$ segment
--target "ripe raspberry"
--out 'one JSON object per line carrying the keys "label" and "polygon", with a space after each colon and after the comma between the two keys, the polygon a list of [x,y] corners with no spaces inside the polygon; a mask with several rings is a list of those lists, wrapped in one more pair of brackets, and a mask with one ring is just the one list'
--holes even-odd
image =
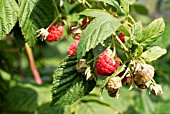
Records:
{"label": "ripe raspberry", "polygon": [[120,33],[119,36],[118,36],[120,40],[124,43],[125,43],[124,36],[126,36],[122,33]]}
{"label": "ripe raspberry", "polygon": [[134,81],[138,84],[143,84],[149,81],[153,78],[154,74],[154,67],[150,65],[147,64],[137,63],[135,68],[134,77]]}
{"label": "ripe raspberry", "polygon": [[83,19],[82,22],[82,28],[85,29],[87,25],[88,21],[89,23],[89,18],[87,17]]}
{"label": "ripe raspberry", "polygon": [[112,52],[109,48],[108,50],[106,50],[100,55],[96,64],[95,67],[96,72],[100,75],[104,75],[102,76],[107,75],[109,75],[116,71],[118,68],[120,64],[120,62],[119,61],[115,61],[112,57],[111,59]]}
{"label": "ripe raspberry", "polygon": [[50,42],[56,41],[60,39],[64,31],[64,27],[60,25],[61,26],[55,26],[54,25],[50,26],[50,28],[48,30],[49,33],[47,37],[46,38],[47,41]]}
{"label": "ripe raspberry", "polygon": [[75,40],[70,46],[67,53],[69,54],[67,55],[75,55],[76,54],[76,50],[79,42],[79,40]]}
{"label": "ripe raspberry", "polygon": [[118,96],[120,88],[122,87],[121,78],[117,76],[117,77],[110,78],[106,85],[107,86],[105,86],[108,91],[108,94],[112,97]]}

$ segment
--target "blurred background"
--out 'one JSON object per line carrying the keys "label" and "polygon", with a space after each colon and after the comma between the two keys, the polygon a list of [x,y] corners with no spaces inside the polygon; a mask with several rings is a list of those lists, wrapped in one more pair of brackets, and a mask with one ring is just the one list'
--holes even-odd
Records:
{"label": "blurred background", "polygon": [[[51,90],[52,76],[55,70],[61,61],[67,56],[67,52],[69,45],[73,42],[73,38],[68,34],[64,34],[60,41],[51,43],[39,41],[36,46],[32,48],[36,66],[41,76],[43,83],[42,85],[36,85],[31,71],[30,69],[29,62],[26,51],[24,47],[24,40],[20,34],[20,28],[16,26],[11,33],[5,39],[0,41],[0,113],[3,114],[170,114],[170,69],[170,13],[170,0],[138,0],[134,5],[130,6],[130,14],[134,17],[136,21],[142,21],[143,26],[147,25],[156,18],[163,17],[166,23],[165,33],[152,45],[158,45],[163,48],[167,49],[168,53],[153,63],[155,70],[155,75],[154,79],[163,87],[164,94],[157,96],[149,95],[149,90],[145,90],[133,89],[130,92],[126,86],[122,88],[120,94],[119,99],[109,97],[105,90],[102,96],[103,100],[100,99],[100,84],[97,84],[96,88],[91,92],[91,94],[81,99],[74,104],[70,106],[57,106],[54,108],[50,108],[51,96]],[[77,7],[72,5],[69,7],[67,7],[68,18],[68,22],[77,21],[79,17],[71,11]],[[67,27],[64,32],[67,33]]]}

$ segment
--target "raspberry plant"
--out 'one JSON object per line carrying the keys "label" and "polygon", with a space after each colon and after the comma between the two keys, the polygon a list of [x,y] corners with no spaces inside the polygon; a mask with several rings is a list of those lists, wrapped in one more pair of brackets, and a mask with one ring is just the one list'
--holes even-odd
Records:
{"label": "raspberry plant", "polygon": [[[87,17],[83,19],[82,27],[86,24],[85,22],[88,16],[89,20],[85,28],[81,28],[82,30],[82,34],[79,34],[80,40],[76,49],[76,54],[75,52],[73,56],[69,54],[59,66],[54,74],[52,93],[53,95],[52,105],[58,105],[56,104],[64,105],[71,104],[76,101],[80,98],[88,94],[95,87],[97,79],[100,75],[104,75],[103,82],[101,89],[101,93],[104,88],[108,89],[107,85],[112,85],[111,82],[116,86],[117,82],[114,82],[114,80],[110,81],[110,79],[118,77],[120,83],[125,77],[131,79],[130,85],[130,89],[138,87],[139,89],[143,89],[151,87],[152,89],[151,91],[155,91],[156,95],[163,93],[161,88],[153,90],[153,86],[156,87],[156,83],[153,78],[154,74],[154,68],[150,65],[152,61],[157,59],[166,53],[166,49],[163,49],[157,46],[152,46],[152,43],[157,40],[164,30],[165,26],[163,19],[161,18],[156,19],[147,26],[144,29],[140,21],[136,22],[129,14],[129,5],[133,4],[132,2],[124,1],[123,0],[117,1],[106,1],[102,0],[96,1],[91,2],[84,2],[83,4],[90,8],[87,8],[78,14]],[[110,96],[118,96],[121,87],[113,89],[113,93],[110,88],[108,91]],[[96,9],[95,3],[100,4],[105,3],[105,5],[100,8]],[[110,9],[108,10],[106,9],[107,5]],[[112,8],[116,8],[113,11]],[[119,74],[122,73],[122,75]]]}
{"label": "raspberry plant", "polygon": [[[155,61],[167,52],[167,50],[153,44],[162,34],[165,28],[165,24],[163,18],[158,18],[146,26],[142,25],[141,21],[136,21],[129,11],[129,7],[135,3],[135,0],[70,0],[66,1],[62,0],[49,0],[51,1],[43,0],[1,0],[2,7],[0,9],[1,13],[0,24],[1,22],[0,31],[0,39],[6,40],[7,36],[12,34],[15,36],[19,34],[20,37],[24,37],[25,41],[15,38],[16,41],[21,48],[25,45],[30,60],[30,64],[35,80],[37,84],[42,84],[41,80],[31,56],[31,47],[35,46],[40,42],[56,42],[63,38],[65,41],[69,37],[73,38],[74,42],[70,46],[68,50],[68,56],[61,62],[53,75],[52,91],[52,100],[51,105],[56,106],[71,105],[79,99],[89,94],[95,87],[97,82],[98,84],[102,78],[100,86],[101,98],[103,90],[107,90],[110,97],[118,97],[121,93],[121,89],[127,86],[131,92],[133,88],[142,89],[148,89],[150,94],[158,95],[163,93],[162,87],[154,80],[155,69],[152,63]],[[69,21],[69,14],[72,13],[65,10],[73,5],[81,7],[76,10],[78,20],[74,21]],[[84,103],[90,99],[84,99]],[[101,105],[105,103],[100,101]]]}

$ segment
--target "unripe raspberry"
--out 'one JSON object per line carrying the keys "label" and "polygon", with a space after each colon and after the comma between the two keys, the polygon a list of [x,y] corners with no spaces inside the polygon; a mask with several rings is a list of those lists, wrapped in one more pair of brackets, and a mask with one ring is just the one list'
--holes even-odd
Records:
{"label": "unripe raspberry", "polygon": [[123,33],[120,33],[119,36],[118,36],[120,40],[124,43],[125,43],[124,35],[125,36]]}
{"label": "unripe raspberry", "polygon": [[122,87],[121,78],[117,76],[117,77],[110,78],[106,85],[107,86],[105,86],[108,91],[108,94],[112,97],[113,97],[117,96],[121,87]]}
{"label": "unripe raspberry", "polygon": [[154,67],[152,66],[147,64],[137,63],[135,67],[134,76],[134,81],[139,84],[143,84],[149,81],[153,78],[154,74]]}
{"label": "unripe raspberry", "polygon": [[95,69],[98,74],[102,76],[109,75],[113,73],[117,70],[120,65],[120,62],[119,61],[115,61],[112,57],[112,52],[109,48],[108,50],[106,50],[101,54],[100,55],[97,62],[95,66]]}
{"label": "unripe raspberry", "polygon": [[75,55],[76,54],[76,50],[79,42],[79,40],[75,40],[70,46],[67,52],[69,56],[70,55]]}
{"label": "unripe raspberry", "polygon": [[46,38],[47,41],[50,42],[56,41],[60,39],[64,31],[64,27],[60,25],[61,26],[55,26],[54,25],[50,26],[50,28],[48,30],[49,33],[47,37]]}
{"label": "unripe raspberry", "polygon": [[149,88],[149,87],[152,82],[150,81],[149,81],[145,83],[139,83],[135,81],[134,81],[136,86],[141,89],[144,89]]}

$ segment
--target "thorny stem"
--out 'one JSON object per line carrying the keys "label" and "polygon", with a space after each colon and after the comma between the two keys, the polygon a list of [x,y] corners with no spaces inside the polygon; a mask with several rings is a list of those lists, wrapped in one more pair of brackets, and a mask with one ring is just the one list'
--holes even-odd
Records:
{"label": "thorny stem", "polygon": [[30,67],[34,77],[35,82],[37,83],[35,84],[42,84],[42,79],[41,81],[40,75],[37,69],[35,64],[34,59],[32,52],[32,50],[29,46],[28,43],[25,43],[26,52],[27,52],[30,64]]}

